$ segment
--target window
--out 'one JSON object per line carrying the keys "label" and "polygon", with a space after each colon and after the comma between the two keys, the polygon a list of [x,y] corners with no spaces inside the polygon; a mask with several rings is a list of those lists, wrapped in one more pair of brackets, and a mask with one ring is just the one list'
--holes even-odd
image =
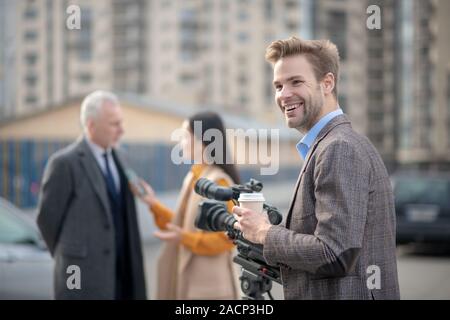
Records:
{"label": "window", "polygon": [[26,9],[24,13],[24,17],[27,19],[31,19],[29,20],[36,18],[38,13],[36,8],[33,6],[29,5]]}
{"label": "window", "polygon": [[37,82],[37,78],[36,75],[32,74],[30,74],[26,76],[25,81],[27,86],[30,87],[34,87]]}
{"label": "window", "polygon": [[368,95],[368,100],[369,104],[376,106],[381,106],[383,103],[383,92],[381,91],[369,90]]}
{"label": "window", "polygon": [[236,58],[237,62],[239,66],[245,66],[247,63],[247,57],[243,54],[239,54]]}
{"label": "window", "polygon": [[87,49],[84,49],[79,51],[79,55],[78,55],[81,60],[86,61],[91,59],[92,53],[91,55],[91,50],[86,48]]}
{"label": "window", "polygon": [[163,8],[167,8],[171,6],[172,5],[172,1],[170,0],[163,0],[161,3],[161,7]]}
{"label": "window", "polygon": [[287,29],[292,31],[297,30],[298,26],[297,22],[295,21],[287,21],[286,24]]}
{"label": "window", "polygon": [[85,83],[90,83],[92,80],[92,75],[89,73],[83,72],[85,73],[80,73],[78,76],[80,82]]}
{"label": "window", "polygon": [[347,17],[345,12],[339,11],[330,11],[328,15],[327,28],[328,33],[332,42],[336,44],[338,48],[341,60],[346,60],[347,54],[347,47],[346,43],[347,31]]}
{"label": "window", "polygon": [[273,10],[273,5],[272,0],[265,0],[264,5],[264,15],[267,20],[272,20],[273,18],[274,13]]}
{"label": "window", "polygon": [[196,40],[197,40],[197,34],[200,27],[197,16],[196,11],[191,9],[185,9],[180,12],[179,16],[180,38],[180,56],[183,61],[187,62],[195,59],[199,52],[200,47]]}
{"label": "window", "polygon": [[[450,72],[448,72],[447,79],[447,109],[448,123],[447,128],[449,128],[450,128]],[[450,148],[450,139],[448,139],[448,144]],[[448,130],[450,129],[446,129]]]}
{"label": "window", "polygon": [[221,92],[224,97],[228,97],[229,95],[229,88],[225,83],[224,81],[221,86]]}
{"label": "window", "polygon": [[181,82],[186,84],[188,83],[192,83],[196,78],[195,74],[185,72],[185,73],[180,74],[179,78]]}
{"label": "window", "polygon": [[244,11],[239,11],[238,16],[239,21],[244,21],[248,20],[248,13]]}
{"label": "window", "polygon": [[248,101],[248,97],[244,94],[241,94],[239,100],[241,107],[245,107],[243,106],[247,105]]}
{"label": "window", "polygon": [[82,60],[86,61],[92,59],[92,11],[88,8],[82,8],[81,23],[81,29],[77,33],[79,38],[77,40],[78,57]]}
{"label": "window", "polygon": [[0,243],[6,243],[10,244],[17,243],[32,243],[36,242],[37,238],[31,227],[27,225],[17,217],[10,213],[9,209],[6,206],[0,205]]}
{"label": "window", "polygon": [[378,132],[374,132],[369,134],[371,142],[375,145],[376,148],[381,148],[383,144],[383,140],[384,136],[383,133]]}
{"label": "window", "polygon": [[383,50],[380,48],[373,48],[368,50],[369,56],[370,58],[379,59],[383,58]]}
{"label": "window", "polygon": [[34,53],[27,53],[25,56],[25,60],[28,65],[31,66],[35,65],[35,64],[37,60],[37,55]]}
{"label": "window", "polygon": [[247,33],[243,32],[239,32],[238,34],[238,38],[239,42],[242,42],[240,43],[248,41],[249,37]]}
{"label": "window", "polygon": [[26,31],[24,35],[24,39],[28,41],[32,41],[36,39],[37,37],[38,36],[36,31],[32,30],[27,30],[29,31]]}
{"label": "window", "polygon": [[348,98],[344,95],[339,95],[338,100],[339,105],[341,109],[342,109],[345,114],[346,110],[349,110],[347,99]]}
{"label": "window", "polygon": [[31,94],[27,95],[27,96],[25,100],[27,104],[35,104],[37,101],[37,97]]}
{"label": "window", "polygon": [[383,71],[381,70],[372,69],[370,70],[369,71],[369,78],[371,79],[378,80],[382,80],[383,78]]}
{"label": "window", "polygon": [[225,12],[229,10],[229,0],[222,0],[220,6],[220,10],[223,12]]}
{"label": "window", "polygon": [[447,179],[424,177],[419,179],[415,177],[402,177],[397,179],[394,190],[395,198],[398,203],[417,203],[420,198],[420,203],[435,204],[439,205],[443,207],[448,207],[448,196],[449,192]]}
{"label": "window", "polygon": [[239,85],[243,86],[247,84],[248,80],[247,81],[247,76],[245,74],[241,74],[238,78],[238,81]]}
{"label": "window", "polygon": [[298,3],[294,0],[286,0],[285,4],[286,8],[286,9],[290,10],[294,10],[296,8],[297,4]]}
{"label": "window", "polygon": [[370,122],[375,122],[377,125],[381,125],[384,119],[384,114],[381,112],[377,112],[373,111],[375,112],[369,112],[368,117]]}
{"label": "window", "polygon": [[227,33],[229,30],[229,26],[227,21],[226,20],[222,20],[220,24],[220,29],[222,33]]}
{"label": "window", "polygon": [[273,77],[273,72],[272,67],[268,63],[264,63],[265,75],[266,75],[265,80],[265,99],[267,103],[267,105],[271,108],[272,108],[274,100],[274,90],[272,81]]}

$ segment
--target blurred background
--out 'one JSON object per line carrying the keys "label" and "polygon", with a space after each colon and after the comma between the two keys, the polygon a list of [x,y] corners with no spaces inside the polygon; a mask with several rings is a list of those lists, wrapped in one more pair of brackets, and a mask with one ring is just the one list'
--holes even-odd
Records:
{"label": "blurred background", "polygon": [[[450,142],[450,0],[277,0],[99,0],[95,1],[17,0],[0,0],[0,298],[49,298],[51,294],[51,260],[35,228],[34,218],[43,170],[50,155],[80,136],[79,115],[80,103],[85,95],[96,89],[111,90],[118,95],[124,109],[125,133],[122,146],[128,154],[130,165],[141,177],[150,182],[168,206],[174,208],[178,189],[189,166],[172,164],[170,153],[175,143],[169,137],[184,118],[198,110],[214,110],[224,116],[226,127],[248,129],[280,129],[279,148],[279,172],[275,175],[261,175],[257,164],[244,164],[239,167],[243,181],[255,177],[263,182],[266,199],[285,213],[302,162],[294,147],[302,135],[285,127],[283,115],[275,105],[271,66],[263,60],[265,48],[274,40],[295,35],[306,39],[329,38],[339,47],[341,61],[341,72],[338,85],[340,105],[357,131],[368,136],[382,156],[391,175],[396,197],[399,275],[402,299],[450,299],[450,293]],[[142,236],[145,246],[149,294],[153,294],[154,266],[160,244],[151,234],[155,227],[146,208],[139,204]],[[379,28],[369,28],[368,21],[377,11],[366,12],[371,4],[379,8]],[[280,287],[274,285],[275,297],[282,298]],[[73,24],[79,17],[79,29]]]}

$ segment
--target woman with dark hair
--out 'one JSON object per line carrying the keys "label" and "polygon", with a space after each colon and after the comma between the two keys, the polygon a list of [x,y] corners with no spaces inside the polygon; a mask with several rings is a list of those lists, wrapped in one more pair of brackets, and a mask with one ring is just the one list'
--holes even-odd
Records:
{"label": "woman with dark hair", "polygon": [[[165,245],[158,261],[158,276],[157,299],[239,299],[239,285],[235,267],[232,261],[234,245],[224,232],[207,232],[196,228],[194,222],[199,210],[199,203],[205,199],[194,192],[194,186],[197,180],[203,177],[213,181],[222,186],[229,186],[239,182],[239,177],[235,166],[227,161],[229,156],[224,126],[219,115],[212,112],[199,112],[183,122],[184,135],[181,141],[183,157],[194,163],[184,180],[178,201],[177,209],[173,212],[158,201],[153,190],[148,184],[141,180],[142,185],[146,192],[142,197],[137,194],[148,205],[154,216],[155,222],[160,230],[155,232],[155,236],[164,241]],[[204,151],[212,142],[216,148],[211,148],[210,153]],[[230,213],[234,204],[230,201],[227,206]],[[221,138],[222,143],[214,140]]]}

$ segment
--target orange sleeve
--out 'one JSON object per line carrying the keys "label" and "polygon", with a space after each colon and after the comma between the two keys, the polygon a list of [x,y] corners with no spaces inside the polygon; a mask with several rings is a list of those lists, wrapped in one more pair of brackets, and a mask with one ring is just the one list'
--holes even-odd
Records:
{"label": "orange sleeve", "polygon": [[150,209],[153,213],[155,222],[158,227],[162,230],[166,230],[167,229],[166,225],[172,221],[174,214],[171,210],[158,201],[156,201],[150,208]]}
{"label": "orange sleeve", "polygon": [[[217,255],[224,252],[232,250],[234,247],[233,243],[224,232],[208,232],[200,231],[198,232],[183,232],[181,243],[194,253],[200,255],[210,256]],[[217,185],[224,186],[230,186],[225,179],[221,179],[217,181]],[[234,205],[232,201],[228,201],[227,206],[228,212],[230,212]]]}
{"label": "orange sleeve", "polygon": [[217,255],[224,252],[232,250],[234,247],[233,243],[224,232],[201,232],[183,232],[181,243],[191,251],[195,254],[200,255],[208,256],[212,256]]}

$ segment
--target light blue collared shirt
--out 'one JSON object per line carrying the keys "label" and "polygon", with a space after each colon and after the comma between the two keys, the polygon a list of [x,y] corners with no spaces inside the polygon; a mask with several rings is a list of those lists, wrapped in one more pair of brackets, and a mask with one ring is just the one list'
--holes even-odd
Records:
{"label": "light blue collared shirt", "polygon": [[343,114],[343,110],[339,108],[334,111],[329,113],[321,118],[305,135],[296,146],[299,153],[303,159],[306,159],[308,152],[321,130],[325,127],[327,123],[337,116]]}

